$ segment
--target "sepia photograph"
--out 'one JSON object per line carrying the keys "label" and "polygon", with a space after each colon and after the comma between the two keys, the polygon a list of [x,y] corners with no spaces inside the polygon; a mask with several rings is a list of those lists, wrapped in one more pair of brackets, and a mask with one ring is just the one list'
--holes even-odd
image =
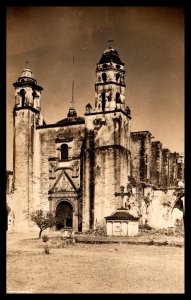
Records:
{"label": "sepia photograph", "polygon": [[6,204],[7,214],[6,243],[6,294],[185,294],[184,235],[185,207],[184,142],[184,7],[177,6],[7,6],[6,11]]}

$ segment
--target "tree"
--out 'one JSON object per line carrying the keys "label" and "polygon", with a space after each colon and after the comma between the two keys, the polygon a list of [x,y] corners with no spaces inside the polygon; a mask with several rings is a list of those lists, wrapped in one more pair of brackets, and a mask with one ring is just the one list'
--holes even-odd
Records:
{"label": "tree", "polygon": [[45,212],[42,210],[36,210],[35,212],[31,213],[31,220],[40,228],[39,237],[40,239],[42,233],[45,229],[53,227],[56,223],[56,219],[53,215],[53,214],[49,212]]}

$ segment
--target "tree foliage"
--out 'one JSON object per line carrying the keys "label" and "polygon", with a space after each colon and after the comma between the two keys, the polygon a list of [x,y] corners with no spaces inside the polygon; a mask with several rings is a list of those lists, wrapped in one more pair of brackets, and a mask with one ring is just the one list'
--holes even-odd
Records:
{"label": "tree foliage", "polygon": [[56,219],[53,215],[53,214],[49,212],[45,212],[42,210],[37,210],[31,214],[31,220],[38,226],[40,230],[39,234],[39,238],[41,238],[41,235],[42,233],[45,229],[53,227],[56,223]]}

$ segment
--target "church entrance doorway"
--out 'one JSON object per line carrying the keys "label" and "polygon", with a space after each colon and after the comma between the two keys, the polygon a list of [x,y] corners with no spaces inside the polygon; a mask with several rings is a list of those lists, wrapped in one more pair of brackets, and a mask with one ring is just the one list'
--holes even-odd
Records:
{"label": "church entrance doorway", "polygon": [[59,203],[56,209],[56,221],[57,219],[56,225],[56,229],[58,230],[65,229],[69,228],[68,229],[73,227],[73,209],[72,205],[68,202],[67,201],[63,201]]}

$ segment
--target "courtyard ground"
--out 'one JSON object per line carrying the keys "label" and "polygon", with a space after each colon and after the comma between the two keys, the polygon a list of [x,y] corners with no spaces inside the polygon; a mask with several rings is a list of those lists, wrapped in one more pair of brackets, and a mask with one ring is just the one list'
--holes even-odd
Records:
{"label": "courtyard ground", "polygon": [[[50,254],[44,254],[43,249],[46,243],[36,238],[37,234],[24,235],[20,235],[16,233],[7,233],[7,293],[184,293],[184,246],[162,245],[161,246],[140,244],[134,245],[122,242],[105,244],[101,243],[92,244],[86,243],[77,243],[60,248],[60,237],[53,237],[52,241],[48,241],[50,249]],[[164,237],[166,239],[171,237]]]}

